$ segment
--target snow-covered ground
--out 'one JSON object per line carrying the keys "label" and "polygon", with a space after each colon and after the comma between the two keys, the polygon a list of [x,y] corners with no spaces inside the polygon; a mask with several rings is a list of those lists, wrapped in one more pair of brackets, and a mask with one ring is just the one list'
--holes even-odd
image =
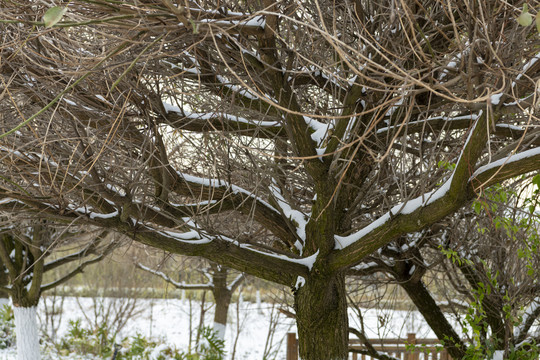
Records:
{"label": "snow-covered ground", "polygon": [[[234,352],[234,359],[262,360],[264,355],[269,359],[285,360],[286,333],[296,331],[294,320],[287,317],[277,310],[278,306],[267,303],[240,302],[231,304],[225,338],[227,359],[231,359]],[[200,302],[193,301],[174,299],[138,299],[137,306],[141,312],[129,320],[120,334],[120,337],[129,336],[139,333],[150,338],[159,339],[184,351],[188,349],[191,328],[193,340],[200,317]],[[418,338],[433,338],[434,335],[417,312],[382,310],[364,310],[362,314],[367,335],[371,338],[406,338],[408,333],[416,333]],[[79,298],[67,297],[64,302],[60,325],[57,336],[60,337],[66,333],[69,320],[81,319],[83,325],[87,324],[88,319],[92,320],[94,312],[93,307],[94,301],[90,298]],[[0,360],[15,360],[16,356],[13,350],[0,351]],[[205,326],[212,326],[214,308],[210,308],[205,314]],[[357,315],[350,310],[350,325],[359,328]],[[39,311],[42,322],[44,309],[42,301]]]}

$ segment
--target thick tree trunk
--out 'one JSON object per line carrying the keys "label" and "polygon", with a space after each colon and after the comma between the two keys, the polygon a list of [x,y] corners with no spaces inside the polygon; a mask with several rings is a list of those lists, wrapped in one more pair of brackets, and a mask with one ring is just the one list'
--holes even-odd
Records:
{"label": "thick tree trunk", "polygon": [[348,358],[348,320],[345,281],[345,274],[319,274],[313,273],[303,286],[296,290],[295,305],[299,342],[300,359],[305,360],[343,360]]}
{"label": "thick tree trunk", "polygon": [[17,360],[40,360],[40,353],[37,321],[36,316],[36,312],[37,306],[25,307],[13,306],[14,313],[17,350]]}

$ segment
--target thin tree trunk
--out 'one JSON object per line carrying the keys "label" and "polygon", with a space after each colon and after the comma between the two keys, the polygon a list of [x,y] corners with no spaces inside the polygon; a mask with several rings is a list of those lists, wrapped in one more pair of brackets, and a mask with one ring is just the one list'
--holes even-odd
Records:
{"label": "thin tree trunk", "polygon": [[465,354],[465,346],[452,326],[448,321],[439,307],[421,280],[419,281],[411,281],[400,282],[401,285],[436,335],[441,341],[445,341],[445,347],[453,359],[461,359]]}
{"label": "thin tree trunk", "polygon": [[219,339],[224,340],[226,331],[228,311],[234,289],[229,288],[227,281],[228,269],[225,267],[216,267],[214,271],[212,280],[213,284],[212,294],[213,294],[215,302],[214,325],[213,327],[216,334]]}
{"label": "thin tree trunk", "polygon": [[343,360],[348,358],[348,322],[345,280],[344,273],[322,275],[314,273],[303,286],[296,290],[295,305],[299,342],[299,351],[301,360]]}
{"label": "thin tree trunk", "polygon": [[203,326],[204,328],[204,323],[206,311],[205,306],[206,290],[203,290],[202,295],[200,307],[200,313],[198,329],[196,337],[196,349],[200,348],[199,347],[200,337]]}
{"label": "thin tree trunk", "polygon": [[40,353],[37,321],[36,316],[36,306],[28,307],[13,306],[14,313],[17,350],[17,360],[40,360]]}
{"label": "thin tree trunk", "polygon": [[227,320],[228,316],[228,310],[230,305],[231,297],[231,293],[227,291],[219,294],[214,294],[216,306],[215,310],[214,319],[214,330],[219,339],[224,340],[226,331]]}

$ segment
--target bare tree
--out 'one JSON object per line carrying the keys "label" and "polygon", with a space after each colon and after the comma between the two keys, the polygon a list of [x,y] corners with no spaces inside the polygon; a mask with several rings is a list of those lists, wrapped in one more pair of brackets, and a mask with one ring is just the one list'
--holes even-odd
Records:
{"label": "bare tree", "polygon": [[[36,310],[42,293],[63,283],[83,271],[85,267],[101,260],[113,249],[115,243],[105,240],[109,231],[103,230],[76,229],[55,226],[44,220],[28,220],[13,218],[8,218],[1,228],[0,253],[0,268],[7,278],[7,283],[0,286],[0,291],[7,293],[13,302],[16,328],[18,359],[39,359],[39,343]],[[77,243],[76,251],[51,261],[50,256],[55,248],[65,246],[66,242]],[[58,273],[57,269],[61,269],[59,277],[49,283],[43,284],[44,273]],[[67,268],[67,264],[76,265]]]}
{"label": "bare tree", "polygon": [[180,290],[199,290],[210,291],[214,298],[215,303],[214,320],[213,328],[218,338],[224,340],[227,324],[228,314],[232,296],[245,279],[245,275],[242,273],[230,278],[231,269],[211,262],[202,272],[207,281],[200,283],[193,283],[181,281],[176,281],[163,272],[144,265],[138,262],[136,265],[140,269],[160,277],[169,284]]}
{"label": "bare tree", "polygon": [[[540,68],[535,30],[515,22],[524,1],[465,1],[457,2],[392,0],[189,1],[142,0],[135,4],[76,0],[68,3],[65,15],[55,9],[56,24],[47,29],[41,19],[48,9],[40,2],[28,1],[24,6],[4,2],[1,11],[1,69],[3,89],[0,98],[2,206],[4,210],[37,212],[63,221],[91,224],[126,234],[138,242],[172,252],[206,259],[293,288],[301,358],[306,359],[346,359],[348,328],[345,278],[347,271],[390,242],[426,228],[466,206],[487,186],[540,169],[536,86]],[[454,359],[464,355],[453,339],[448,348]]]}

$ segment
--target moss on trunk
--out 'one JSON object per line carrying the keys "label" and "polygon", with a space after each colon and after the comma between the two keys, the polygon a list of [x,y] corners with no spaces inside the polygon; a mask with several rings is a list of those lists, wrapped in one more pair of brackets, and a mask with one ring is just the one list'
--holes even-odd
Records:
{"label": "moss on trunk", "polygon": [[344,273],[330,274],[320,274],[315,270],[303,286],[295,291],[295,305],[299,342],[300,358],[304,360],[325,360],[348,359],[348,323],[345,278]]}

